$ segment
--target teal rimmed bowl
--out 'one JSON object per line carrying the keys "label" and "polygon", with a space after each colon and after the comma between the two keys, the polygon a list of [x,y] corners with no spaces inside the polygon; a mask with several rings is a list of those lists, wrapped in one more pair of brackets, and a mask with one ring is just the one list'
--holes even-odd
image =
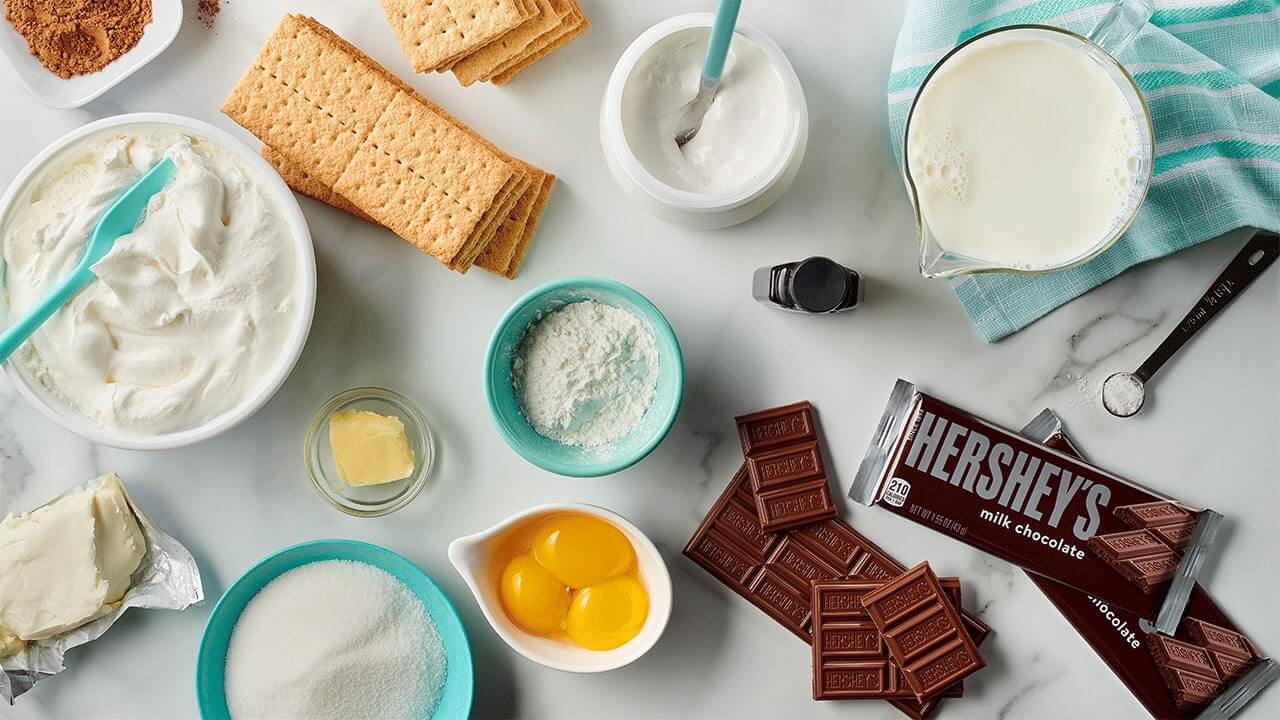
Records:
{"label": "teal rimmed bowl", "polygon": [[[485,368],[485,389],[488,408],[499,433],[516,452],[536,466],[561,475],[576,477],[595,477],[615,473],[640,461],[661,442],[674,422],[682,401],[684,374],[682,354],[675,334],[665,317],[647,298],[619,282],[599,277],[575,276],[548,283],[533,290],[517,301],[500,320],[489,343]],[[631,433],[607,445],[589,448],[567,445],[538,434],[525,419],[512,384],[512,357],[527,329],[546,314],[566,305],[583,300],[592,300],[628,311],[644,321],[654,336],[659,362],[659,375],[653,401],[639,424]]]}
{"label": "teal rimmed bowl", "polygon": [[224,720],[229,718],[224,685],[225,660],[231,633],[240,615],[250,600],[270,582],[285,572],[313,562],[333,560],[348,560],[366,563],[387,572],[401,581],[422,601],[439,632],[446,654],[446,680],[433,719],[452,720],[468,717],[473,699],[474,677],[470,648],[461,620],[449,599],[428,575],[405,558],[383,547],[353,540],[317,540],[288,547],[263,559],[247,571],[226,590],[214,608],[204,630],[197,658],[196,679],[197,701],[201,717],[207,720]]}

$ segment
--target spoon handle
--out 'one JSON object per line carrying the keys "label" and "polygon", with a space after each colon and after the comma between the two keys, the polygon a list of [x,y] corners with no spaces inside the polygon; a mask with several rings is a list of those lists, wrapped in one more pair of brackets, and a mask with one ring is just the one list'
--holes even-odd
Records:
{"label": "spoon handle", "polygon": [[1250,239],[1178,325],[1163,342],[1138,369],[1135,374],[1144,381],[1149,380],[1185,343],[1242,292],[1280,256],[1280,235],[1260,230]]}
{"label": "spoon handle", "polygon": [[704,78],[716,81],[720,80],[742,0],[721,0],[718,7],[709,41],[702,74]]}
{"label": "spoon handle", "polygon": [[88,268],[79,266],[34,308],[24,316],[19,318],[9,327],[0,333],[0,365],[4,362],[46,321],[90,282],[95,278]]}

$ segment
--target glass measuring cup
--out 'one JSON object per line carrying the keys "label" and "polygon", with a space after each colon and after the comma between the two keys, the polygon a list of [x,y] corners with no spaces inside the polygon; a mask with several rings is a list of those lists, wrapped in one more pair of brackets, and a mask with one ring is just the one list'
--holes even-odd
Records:
{"label": "glass measuring cup", "polygon": [[[1104,252],[1126,231],[1136,216],[1151,180],[1154,137],[1150,112],[1142,95],[1131,75],[1115,58],[1133,39],[1153,13],[1153,0],[1119,0],[1088,36],[1047,25],[1023,24],[1006,26],[982,33],[955,47],[940,60],[922,82],[905,122],[903,146],[903,171],[915,214],[920,250],[920,272],[926,277],[943,277],[984,272],[1047,273],[1079,265]],[[1010,261],[972,256],[949,250],[930,225],[917,179],[912,176],[912,125],[921,99],[941,68],[959,53],[977,44],[991,42],[1014,32],[1034,32],[1037,38],[1057,43],[1084,54],[1102,70],[1118,90],[1136,123],[1135,165],[1123,216],[1084,250],[1047,264],[1011,265]]]}

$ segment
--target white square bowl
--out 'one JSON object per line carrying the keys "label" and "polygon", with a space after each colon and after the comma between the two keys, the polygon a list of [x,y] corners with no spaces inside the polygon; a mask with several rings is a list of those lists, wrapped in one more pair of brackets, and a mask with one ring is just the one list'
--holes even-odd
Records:
{"label": "white square bowl", "polygon": [[30,52],[26,40],[18,34],[13,25],[0,15],[0,49],[27,90],[40,101],[52,107],[66,109],[79,107],[95,99],[150,61],[171,44],[181,27],[183,18],[183,0],[152,0],[152,21],[144,30],[144,34],[136,46],[98,72],[64,79],[44,67]]}

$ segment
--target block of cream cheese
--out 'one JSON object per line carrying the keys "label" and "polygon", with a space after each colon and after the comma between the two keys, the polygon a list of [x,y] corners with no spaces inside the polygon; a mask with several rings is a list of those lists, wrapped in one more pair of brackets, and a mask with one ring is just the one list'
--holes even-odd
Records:
{"label": "block of cream cheese", "polygon": [[413,473],[415,458],[407,438],[403,422],[399,418],[362,410],[334,412],[329,422],[329,438],[340,480],[354,487],[389,483],[407,478]]}
{"label": "block of cream cheese", "polygon": [[132,575],[144,557],[147,544],[117,476],[108,475],[78,492],[71,493],[29,513],[9,516],[0,522],[0,643],[9,635],[28,641],[48,638],[69,631],[106,613],[129,589]]}

